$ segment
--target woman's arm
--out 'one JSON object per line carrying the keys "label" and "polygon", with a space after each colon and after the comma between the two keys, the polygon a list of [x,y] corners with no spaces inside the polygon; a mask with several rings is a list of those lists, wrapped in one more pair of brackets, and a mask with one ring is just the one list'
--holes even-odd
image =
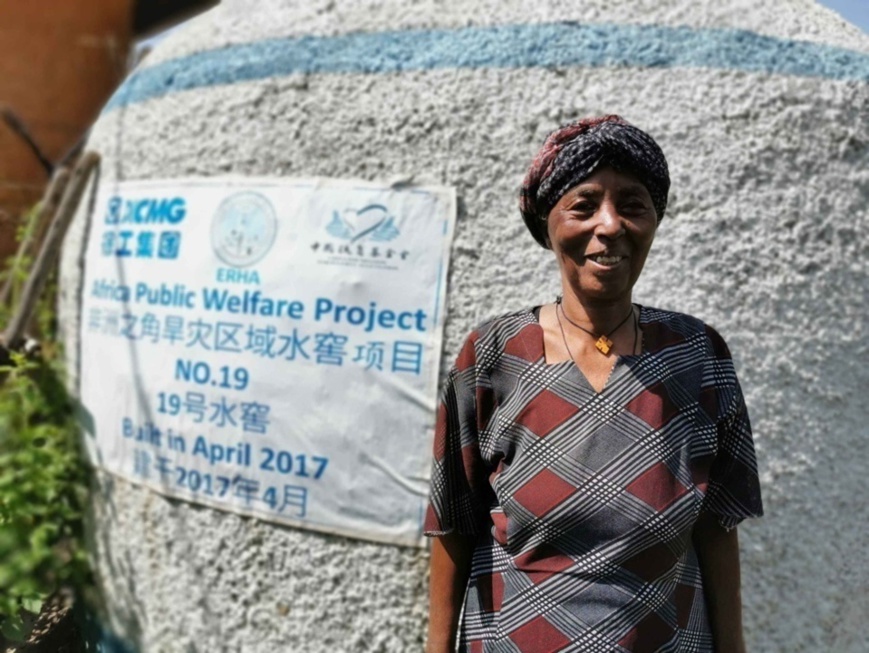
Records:
{"label": "woman's arm", "polygon": [[471,559],[473,551],[473,540],[463,535],[452,533],[433,538],[430,561],[430,591],[429,626],[426,653],[452,653],[455,648],[456,635],[469,576]]}
{"label": "woman's arm", "polygon": [[698,557],[716,653],[745,653],[746,649],[743,637],[738,534],[736,527],[727,532],[718,522],[717,518],[711,513],[703,513],[695,525],[693,535],[693,543]]}

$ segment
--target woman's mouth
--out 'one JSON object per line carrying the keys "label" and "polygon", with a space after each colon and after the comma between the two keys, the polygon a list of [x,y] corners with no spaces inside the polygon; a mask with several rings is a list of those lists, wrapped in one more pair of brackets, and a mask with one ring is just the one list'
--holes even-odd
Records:
{"label": "woman's mouth", "polygon": [[586,256],[586,259],[591,261],[596,264],[603,267],[614,267],[627,258],[627,256],[607,254],[594,254]]}

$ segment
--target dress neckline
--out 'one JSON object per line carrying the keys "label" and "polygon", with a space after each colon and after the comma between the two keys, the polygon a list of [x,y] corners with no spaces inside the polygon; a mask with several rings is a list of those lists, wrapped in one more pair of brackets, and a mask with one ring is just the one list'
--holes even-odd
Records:
{"label": "dress neckline", "polygon": [[539,332],[540,344],[544,366],[552,369],[563,367],[575,370],[574,374],[578,376],[584,385],[596,395],[603,395],[615,379],[628,367],[628,363],[640,359],[648,354],[645,338],[642,329],[646,307],[640,304],[633,303],[639,310],[637,320],[640,331],[641,350],[639,354],[616,354],[616,358],[603,385],[600,390],[596,389],[573,358],[553,363],[546,362],[546,351],[544,335],[544,331],[539,319],[539,315],[542,305],[534,306],[527,310],[533,320],[533,324]]}

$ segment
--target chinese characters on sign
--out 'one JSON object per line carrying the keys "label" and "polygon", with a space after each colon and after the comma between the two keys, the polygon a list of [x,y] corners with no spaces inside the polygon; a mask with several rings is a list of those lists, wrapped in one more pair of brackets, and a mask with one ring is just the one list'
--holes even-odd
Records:
{"label": "chinese characters on sign", "polygon": [[455,213],[454,191],[444,188],[386,188],[365,182],[228,178],[120,183],[99,188],[88,243],[81,322],[82,351],[81,398],[93,418],[89,443],[93,460],[111,472],[166,494],[301,527],[393,543],[419,544],[444,316],[444,292]]}

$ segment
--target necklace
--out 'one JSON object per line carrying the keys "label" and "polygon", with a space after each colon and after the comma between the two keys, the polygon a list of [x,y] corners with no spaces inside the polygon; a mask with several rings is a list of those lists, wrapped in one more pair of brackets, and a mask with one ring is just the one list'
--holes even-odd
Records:
{"label": "necklace", "polygon": [[[635,313],[632,305],[630,312],[621,320],[617,326],[605,334],[597,334],[590,330],[578,324],[569,318],[563,308],[562,297],[560,296],[556,300],[557,308],[560,308],[561,313],[568,322],[575,327],[583,331],[596,339],[595,346],[603,355],[608,355],[612,349],[613,343],[609,336],[613,334]],[[563,329],[559,318],[559,325],[562,330],[564,336]],[[635,340],[636,338],[636,329],[635,331]]]}
{"label": "necklace", "polygon": [[[557,310],[556,312],[556,316],[564,345],[567,352],[574,364],[578,366],[576,359],[569,347],[560,317]],[[636,352],[636,347],[638,339],[638,334],[639,330],[638,319],[635,318],[634,323],[634,332],[635,334],[632,354]]]}
{"label": "necklace", "polygon": [[565,347],[572,361],[576,364],[576,360],[571,351],[568,344],[559,313],[556,310],[556,315],[560,331],[563,341]]}

